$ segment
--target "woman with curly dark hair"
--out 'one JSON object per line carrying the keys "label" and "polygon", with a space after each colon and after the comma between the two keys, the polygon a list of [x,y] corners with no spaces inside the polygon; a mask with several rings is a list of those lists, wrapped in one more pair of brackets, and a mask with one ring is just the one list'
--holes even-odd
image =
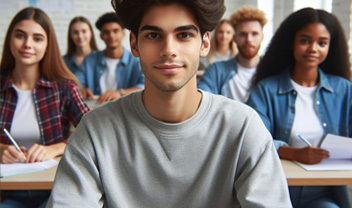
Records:
{"label": "woman with curly dark hair", "polygon": [[[252,84],[253,90],[247,103],[257,111],[274,138],[274,143],[281,158],[308,164],[316,164],[329,157],[329,152],[318,147],[324,137],[328,133],[344,136],[352,137],[352,85],[350,81],[350,66],[346,39],[339,21],[334,15],[322,10],[318,10],[310,8],[304,8],[290,15],[280,26],[274,36],[262,60],[258,66],[255,78]],[[291,199],[294,207],[351,207],[347,187],[339,186],[330,186],[298,187],[290,187]],[[306,138],[308,143],[303,142],[300,137]]]}

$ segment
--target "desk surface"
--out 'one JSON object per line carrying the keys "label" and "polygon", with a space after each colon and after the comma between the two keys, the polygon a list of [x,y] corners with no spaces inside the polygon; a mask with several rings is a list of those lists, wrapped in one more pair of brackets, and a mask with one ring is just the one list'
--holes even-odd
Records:
{"label": "desk surface", "polygon": [[[0,178],[0,190],[47,190],[52,188],[57,168],[57,165],[47,170],[24,174],[2,178]],[[60,158],[56,159],[59,160]]]}
{"label": "desk surface", "polygon": [[[288,183],[288,184],[293,186],[298,185],[352,185],[352,170],[336,171],[307,171],[295,163],[291,161],[285,160],[281,160]],[[0,190],[26,190],[30,189],[34,190],[47,189],[51,189],[53,184],[57,168],[57,166],[49,169],[48,170],[8,177],[0,179]]]}
{"label": "desk surface", "polygon": [[288,183],[288,185],[296,186],[301,185],[352,185],[352,170],[332,171],[308,171],[291,161],[287,160],[281,160]]}

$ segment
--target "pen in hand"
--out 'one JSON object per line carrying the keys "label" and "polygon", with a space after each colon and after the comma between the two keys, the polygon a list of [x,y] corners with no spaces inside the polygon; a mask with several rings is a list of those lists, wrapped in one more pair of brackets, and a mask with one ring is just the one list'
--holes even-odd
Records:
{"label": "pen in hand", "polygon": [[300,135],[298,133],[298,136],[297,134],[298,138],[309,146],[312,146],[312,144],[307,140]]}
{"label": "pen in hand", "polygon": [[26,160],[26,158],[24,154],[17,143],[12,136],[5,127],[3,130],[6,135],[11,142],[20,153],[22,157],[23,160]]}

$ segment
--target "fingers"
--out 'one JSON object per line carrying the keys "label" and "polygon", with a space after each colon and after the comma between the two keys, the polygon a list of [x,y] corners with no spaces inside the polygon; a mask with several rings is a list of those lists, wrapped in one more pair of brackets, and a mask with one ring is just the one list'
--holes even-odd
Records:
{"label": "fingers", "polygon": [[[26,159],[25,156],[16,149],[15,146],[11,145],[7,145],[9,146],[5,149],[4,150],[1,157],[2,163],[4,163],[6,164],[19,162],[20,160],[24,160]],[[27,150],[23,147],[21,147],[22,151],[26,152],[24,151]]]}
{"label": "fingers", "polygon": [[86,90],[86,94],[88,99],[94,99],[94,95],[92,91],[88,88]]}
{"label": "fingers", "polygon": [[94,98],[94,94],[92,92],[89,88],[84,88],[86,89],[82,89],[81,92],[83,99],[86,100],[92,99]]}
{"label": "fingers", "polygon": [[319,163],[324,159],[329,158],[329,152],[323,149],[316,147],[311,146],[300,149],[297,153],[299,155],[297,156],[298,160],[297,161],[308,164],[315,164]]}
{"label": "fingers", "polygon": [[99,103],[103,103],[105,102],[114,100],[119,98],[120,94],[118,91],[115,91],[109,90],[105,92],[99,97],[98,102]]}
{"label": "fingers", "polygon": [[45,146],[37,144],[34,144],[28,151],[27,158],[26,162],[29,163],[36,162],[40,162],[44,161],[48,157],[48,153]]}

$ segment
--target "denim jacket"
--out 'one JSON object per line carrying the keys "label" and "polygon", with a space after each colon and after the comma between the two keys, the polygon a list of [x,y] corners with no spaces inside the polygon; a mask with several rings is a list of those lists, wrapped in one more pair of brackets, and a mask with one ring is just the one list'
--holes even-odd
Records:
{"label": "denim jacket", "polygon": [[[295,114],[295,102],[297,94],[290,81],[290,72],[288,69],[279,75],[269,77],[261,81],[252,91],[247,103],[256,110],[262,119],[265,125],[271,133],[274,139],[274,143],[277,150],[283,145],[288,145],[289,138],[292,127]],[[341,77],[324,73],[320,68],[319,70],[319,84],[315,99],[315,107],[324,130],[324,134],[330,133],[338,135],[352,137],[352,86],[351,82]],[[351,203],[347,186],[332,186],[332,191],[334,199],[340,207],[347,208],[351,207]],[[290,190],[293,197],[299,195],[301,187],[297,188],[299,189]]]}
{"label": "denim jacket", "polygon": [[[271,133],[274,139],[274,143],[277,149],[283,145],[288,145],[289,138],[295,114],[295,102],[297,94],[290,81],[290,72],[288,69],[279,75],[269,77],[261,81],[253,90],[247,102],[248,105],[252,107],[258,112],[267,128]],[[316,108],[325,134],[329,133],[337,135],[352,137],[352,86],[351,82],[341,77],[324,73],[320,68],[319,70],[319,84],[315,99],[315,108]]]}
{"label": "denim jacket", "polygon": [[[103,51],[99,51],[92,53],[86,57],[83,63],[81,68],[76,70],[71,70],[76,76],[80,82],[83,88],[90,88],[94,95],[99,95],[103,92],[101,92],[99,80],[106,68],[107,67],[106,62],[105,50]],[[123,49],[123,54],[121,58],[119,63],[116,68],[116,72],[118,87],[120,89],[135,87],[144,88],[144,74],[143,74],[140,66],[139,59],[133,57],[131,53],[125,49]]]}
{"label": "denim jacket", "polygon": [[231,80],[237,73],[237,56],[235,56],[235,57],[227,61],[216,62],[210,65],[209,66],[206,70],[204,74],[201,78],[198,83],[198,88],[204,90],[204,91],[208,91],[214,94],[220,94],[226,97],[229,97],[229,80]]}
{"label": "denim jacket", "polygon": [[[79,67],[77,63],[74,55],[69,55],[67,54],[63,56],[63,58],[67,66],[72,72],[80,70],[80,69],[83,65],[83,64],[80,66]],[[91,54],[92,53],[97,53],[97,51],[96,50],[92,50]]]}

